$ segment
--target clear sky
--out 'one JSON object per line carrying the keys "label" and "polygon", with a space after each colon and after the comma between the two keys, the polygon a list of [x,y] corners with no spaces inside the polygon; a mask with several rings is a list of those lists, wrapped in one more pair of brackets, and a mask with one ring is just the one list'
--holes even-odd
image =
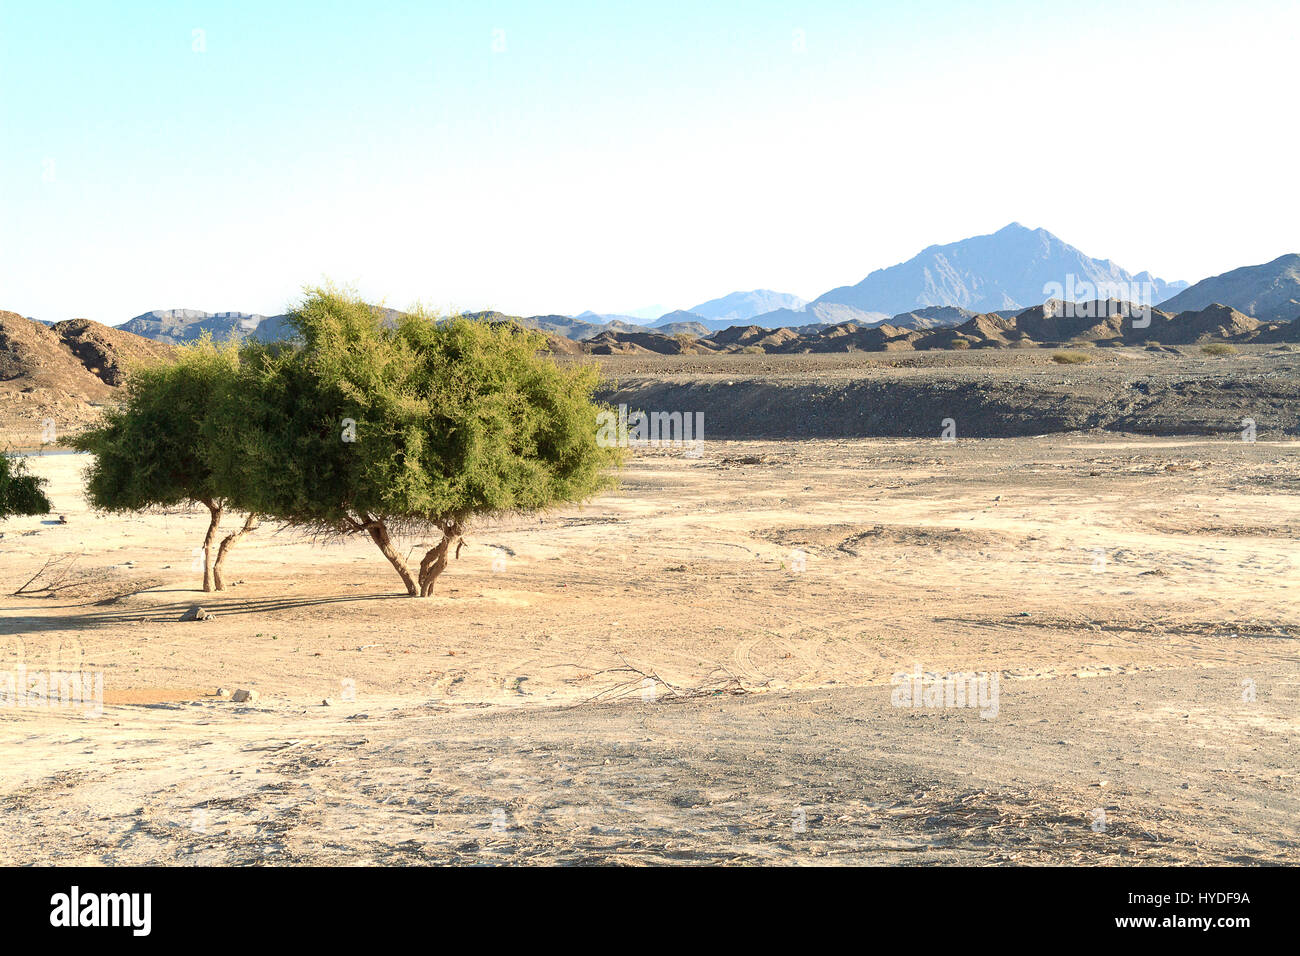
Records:
{"label": "clear sky", "polygon": [[495,308],[514,313],[624,311],[656,303],[679,309],[734,290],[767,287],[810,298],[936,244],[993,231],[1016,219],[1132,270],[1191,280],[1300,250],[1300,199],[1294,184],[1300,134],[1294,108],[1300,16],[1297,0],[1075,2],[940,0],[901,2],[484,2],[35,2],[0,0],[0,308],[51,320],[83,316],[114,324],[157,307],[280,313],[306,284],[330,277],[396,307]]}

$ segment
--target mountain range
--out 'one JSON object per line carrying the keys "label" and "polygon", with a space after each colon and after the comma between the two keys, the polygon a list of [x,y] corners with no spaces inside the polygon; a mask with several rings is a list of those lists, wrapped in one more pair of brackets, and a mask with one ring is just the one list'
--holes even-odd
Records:
{"label": "mountain range", "polygon": [[637,354],[712,354],[732,352],[785,354],[1026,348],[1053,347],[1139,346],[1158,351],[1211,343],[1270,344],[1293,351],[1300,342],[1300,322],[1264,322],[1218,303],[1199,310],[1172,314],[1152,307],[1145,315],[1143,325],[1132,320],[1142,306],[1110,300],[1086,303],[1076,309],[1056,299],[1009,316],[996,313],[973,314],[959,323],[928,325],[922,314],[906,313],[921,320],[915,327],[904,327],[890,322],[867,325],[849,322],[826,326],[770,328],[757,325],[735,326],[698,339],[685,339],[655,333],[606,331],[577,345],[576,351],[600,355]]}
{"label": "mountain range", "polygon": [[[814,353],[956,351],[972,349],[1032,349],[1067,345],[1076,351],[1061,357],[1075,362],[1080,347],[1136,346],[1155,351],[1177,351],[1177,347],[1216,343],[1268,345],[1289,351],[1300,351],[1300,321],[1262,321],[1220,303],[1175,314],[1151,308],[1147,324],[1130,319],[1136,307],[1108,301],[1075,308],[1054,300],[1009,316],[993,313],[972,314],[957,323],[964,310],[938,306],[899,315],[898,321],[865,325],[853,322],[774,329],[745,324],[701,335],[666,334],[663,330],[604,330],[580,342],[551,332],[544,347],[553,353],[573,355],[714,355],[728,353],[787,355]],[[0,409],[16,410],[25,422],[39,422],[53,415],[66,423],[90,422],[97,415],[96,408],[120,391],[132,362],[166,357],[174,346],[84,319],[65,320],[50,326],[11,312],[0,311]],[[193,321],[171,330],[173,337],[185,338]],[[496,312],[481,315],[494,321],[517,321]],[[146,321],[180,323],[183,315]],[[240,330],[253,334],[268,327],[260,322],[258,328]],[[202,322],[203,313],[189,317]]]}
{"label": "mountain range", "polygon": [[[733,326],[752,325],[770,329],[822,329],[847,323],[863,326],[884,325],[918,331],[958,325],[979,314],[1007,318],[1054,297],[1072,301],[1112,298],[1159,307],[1170,314],[1201,310],[1217,302],[1264,322],[1292,320],[1300,316],[1300,255],[1289,254],[1265,264],[1240,268],[1196,283],[1163,280],[1145,272],[1131,273],[1109,260],[1094,259],[1045,230],[1012,223],[994,233],[929,247],[905,262],[874,271],[856,284],[837,287],[808,302],[792,294],[763,289],[733,293],[647,320],[643,310],[627,314],[584,312],[575,317],[565,315],[509,316],[495,312],[472,313],[493,320],[507,319],[576,341],[590,340],[606,332],[704,336]],[[206,331],[217,339],[249,337],[268,341],[286,336],[284,315],[170,309],[143,313],[118,328],[172,345],[193,341]]]}

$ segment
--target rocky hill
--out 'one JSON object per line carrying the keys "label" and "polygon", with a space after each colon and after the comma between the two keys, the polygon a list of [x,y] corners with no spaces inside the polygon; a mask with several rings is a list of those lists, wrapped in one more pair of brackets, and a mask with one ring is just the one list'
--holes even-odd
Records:
{"label": "rocky hill", "polygon": [[131,362],[166,358],[172,347],[85,319],[62,321],[50,326],[11,312],[0,312],[0,446],[29,446],[41,444],[47,420],[55,422],[56,433],[94,419],[97,406],[109,401],[123,381]]}
{"label": "rocky hill", "polygon": [[1202,309],[1214,303],[1222,303],[1261,321],[1290,321],[1300,318],[1300,254],[1288,254],[1261,265],[1243,267],[1200,281],[1159,305],[1162,310],[1175,312]]}

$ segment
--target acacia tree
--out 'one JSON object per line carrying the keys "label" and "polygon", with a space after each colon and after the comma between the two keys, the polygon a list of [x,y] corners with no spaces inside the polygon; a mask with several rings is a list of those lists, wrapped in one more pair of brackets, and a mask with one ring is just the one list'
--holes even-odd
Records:
{"label": "acacia tree", "polygon": [[46,479],[28,474],[25,459],[0,454],[0,520],[13,516],[27,516],[49,514],[51,505],[43,490]]}
{"label": "acacia tree", "polygon": [[208,419],[232,406],[222,398],[236,384],[237,350],[228,346],[216,346],[207,338],[178,350],[175,360],[135,367],[127,378],[125,401],[107,410],[99,426],[65,438],[62,443],[95,456],[86,474],[87,497],[95,508],[115,512],[136,511],[193,502],[205,505],[211,518],[203,541],[204,591],[223,590],[222,563],[233,545],[256,525],[256,516],[250,513],[242,529],[226,537],[214,558],[213,551],[223,514],[229,505],[231,487],[212,469],[212,454],[203,437],[222,430]]}
{"label": "acacia tree", "polygon": [[[599,373],[592,365],[561,366],[539,354],[546,337],[517,327],[457,318],[441,321],[419,309],[391,319],[350,292],[329,288],[312,290],[288,319],[298,334],[293,344],[245,344],[241,356],[238,386],[227,394],[241,413],[239,427],[208,444],[223,456],[216,469],[232,475],[243,508],[321,533],[368,535],[396,570],[410,596],[428,596],[452,555],[458,556],[467,522],[479,517],[531,511],[588,498],[609,484],[608,469],[620,461],[620,449],[599,446],[595,425],[599,407],[591,401]],[[394,545],[393,536],[432,531],[441,533],[413,571]]]}

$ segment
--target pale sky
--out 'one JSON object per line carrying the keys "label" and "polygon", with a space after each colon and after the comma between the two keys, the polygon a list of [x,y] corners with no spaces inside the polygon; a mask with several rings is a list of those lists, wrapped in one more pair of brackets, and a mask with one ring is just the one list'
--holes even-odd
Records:
{"label": "pale sky", "polygon": [[281,313],[307,284],[329,277],[395,307],[492,308],[519,314],[687,307],[738,289],[769,288],[810,298],[937,244],[994,231],[1012,221],[1048,229],[1093,257],[1187,281],[1300,250],[1300,203],[1294,183],[1300,135],[1293,108],[1300,2],[1041,2],[647,3],[630,10],[603,3],[336,3],[189,2],[116,4],[0,1],[0,308],[51,320],[86,316],[112,325],[154,308]]}

